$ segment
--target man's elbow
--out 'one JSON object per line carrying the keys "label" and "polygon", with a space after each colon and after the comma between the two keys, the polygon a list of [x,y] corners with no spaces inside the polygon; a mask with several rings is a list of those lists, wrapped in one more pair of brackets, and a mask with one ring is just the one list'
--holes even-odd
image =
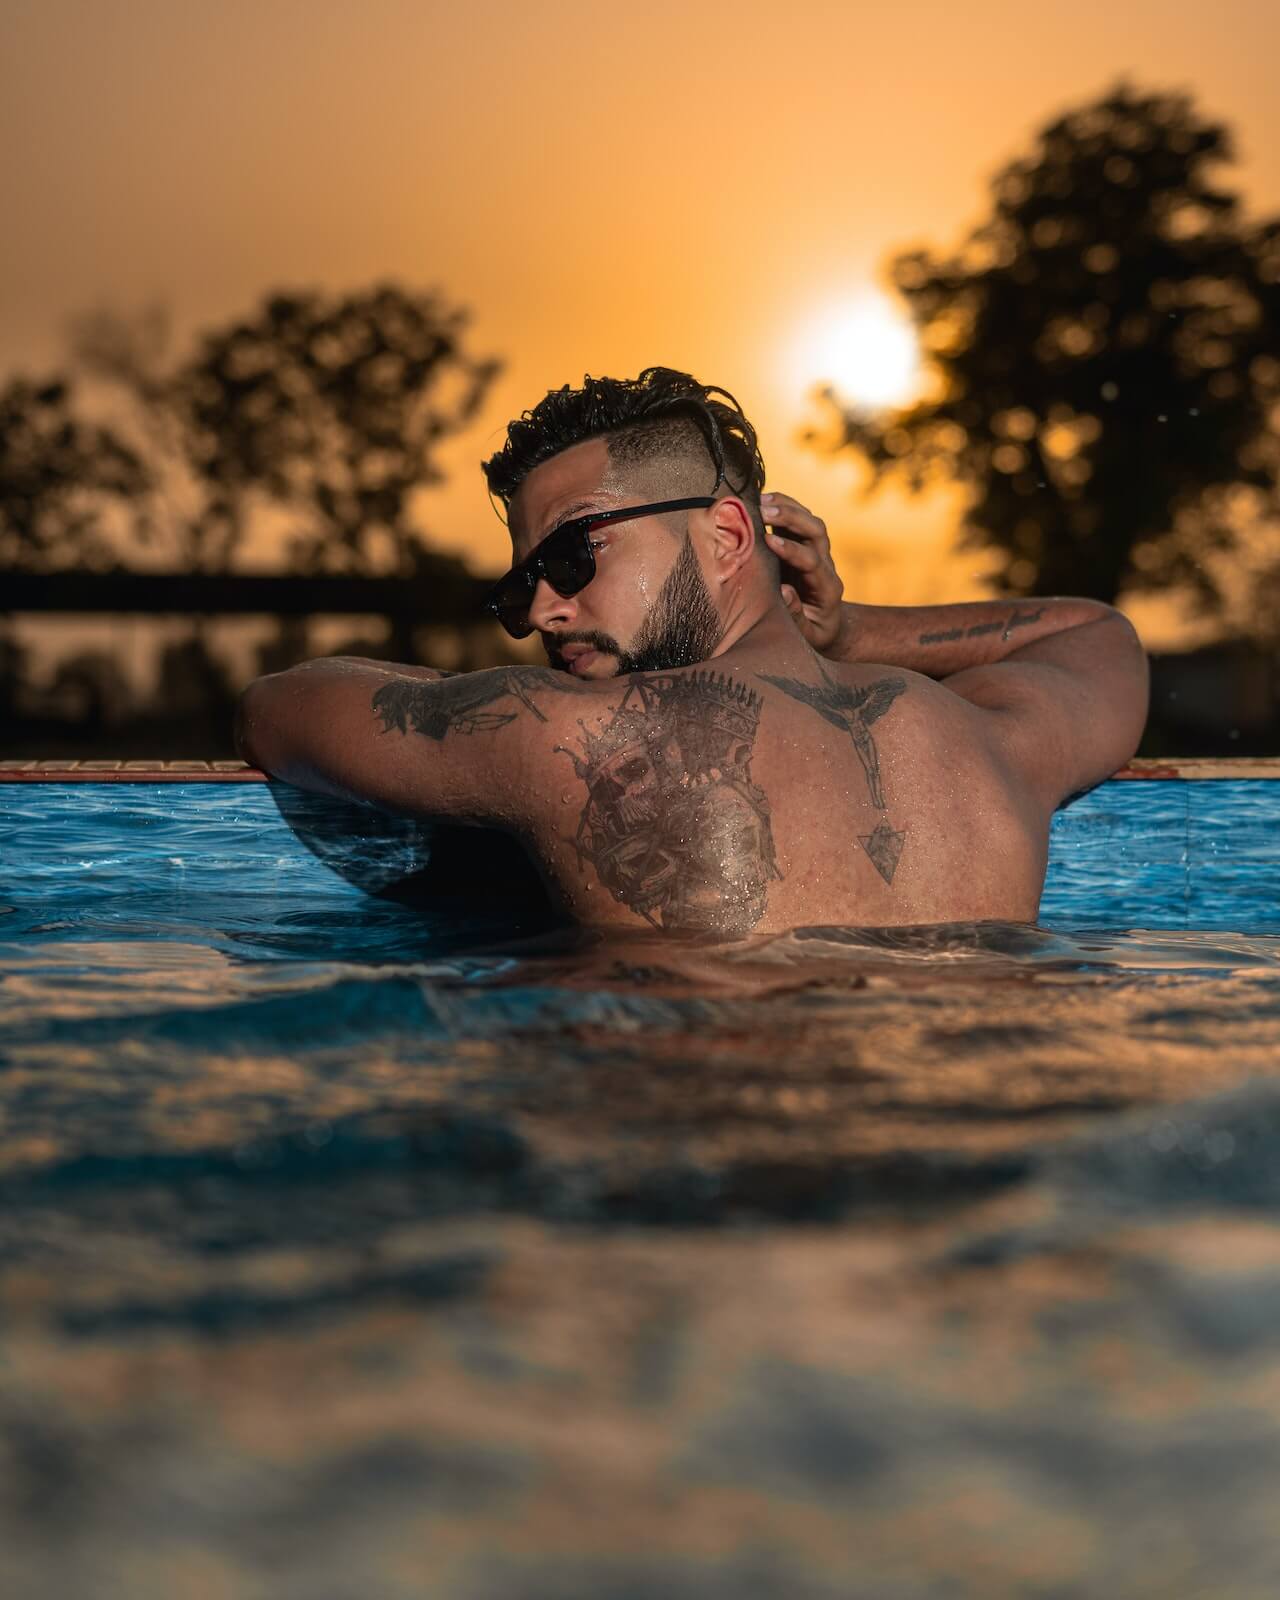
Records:
{"label": "man's elbow", "polygon": [[237,704],[233,728],[235,745],[238,756],[252,766],[271,772],[275,761],[272,733],[275,723],[271,707],[279,689],[273,689],[281,675],[269,675],[253,680],[242,693]]}
{"label": "man's elbow", "polygon": [[1116,640],[1113,656],[1118,718],[1121,728],[1119,743],[1125,747],[1120,765],[1135,753],[1144,733],[1149,711],[1150,687],[1150,670],[1148,656],[1134,625],[1121,611],[1109,607],[1109,620],[1114,627]]}

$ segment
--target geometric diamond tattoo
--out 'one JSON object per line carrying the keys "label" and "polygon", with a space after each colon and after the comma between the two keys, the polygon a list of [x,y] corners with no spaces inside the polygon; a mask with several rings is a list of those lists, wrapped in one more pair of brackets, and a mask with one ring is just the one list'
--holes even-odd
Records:
{"label": "geometric diamond tattoo", "polygon": [[880,821],[872,834],[859,836],[861,844],[883,879],[891,885],[905,840],[905,832],[892,830],[885,821]]}

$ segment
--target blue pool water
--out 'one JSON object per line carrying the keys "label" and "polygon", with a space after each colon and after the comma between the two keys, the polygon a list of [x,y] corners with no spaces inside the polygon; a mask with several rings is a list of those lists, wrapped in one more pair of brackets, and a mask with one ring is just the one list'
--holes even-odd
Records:
{"label": "blue pool water", "polygon": [[993,923],[913,930],[811,929],[723,946],[557,932],[489,847],[258,785],[6,785],[0,802],[0,1596],[50,1595],[585,1600],[975,1596],[1274,1596],[1280,1583],[1280,874],[1277,783],[1109,783],[1059,814],[1040,927]]}
{"label": "blue pool water", "polygon": [[[545,927],[532,894],[512,893],[511,858],[499,839],[470,830],[428,828],[272,784],[9,784],[0,791],[0,896],[19,920],[10,929],[45,941],[99,931],[117,937],[165,937],[184,931],[261,959],[342,949],[367,959],[420,955],[427,949],[528,935]],[[1246,781],[1113,781],[1076,800],[1056,815],[1040,922],[1048,928],[1181,929],[1280,932],[1280,783]],[[421,885],[410,906],[391,896],[406,879]]]}

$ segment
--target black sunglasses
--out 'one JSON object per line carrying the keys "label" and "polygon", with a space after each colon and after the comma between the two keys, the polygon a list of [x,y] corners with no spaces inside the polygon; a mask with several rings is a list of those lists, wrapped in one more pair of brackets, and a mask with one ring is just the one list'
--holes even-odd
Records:
{"label": "black sunglasses", "polygon": [[562,523],[542,540],[526,560],[511,569],[491,590],[484,607],[495,615],[511,637],[523,638],[533,631],[528,614],[539,580],[544,578],[561,597],[571,597],[589,584],[596,575],[596,560],[589,533],[600,525],[685,509],[705,508],[715,504],[714,497],[691,497],[587,514]]}

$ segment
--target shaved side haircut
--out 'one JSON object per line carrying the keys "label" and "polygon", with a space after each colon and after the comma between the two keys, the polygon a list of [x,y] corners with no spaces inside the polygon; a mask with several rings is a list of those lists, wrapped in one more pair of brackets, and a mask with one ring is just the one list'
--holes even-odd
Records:
{"label": "shaved side haircut", "polygon": [[581,388],[555,390],[508,425],[506,444],[482,466],[490,492],[507,506],[532,470],[565,450],[593,438],[604,438],[618,485],[661,499],[729,491],[745,502],[757,534],[756,553],[776,578],[779,562],[764,542],[760,498],[766,480],[755,429],[732,394],[671,368],[653,366],[632,380],[585,377]]}

